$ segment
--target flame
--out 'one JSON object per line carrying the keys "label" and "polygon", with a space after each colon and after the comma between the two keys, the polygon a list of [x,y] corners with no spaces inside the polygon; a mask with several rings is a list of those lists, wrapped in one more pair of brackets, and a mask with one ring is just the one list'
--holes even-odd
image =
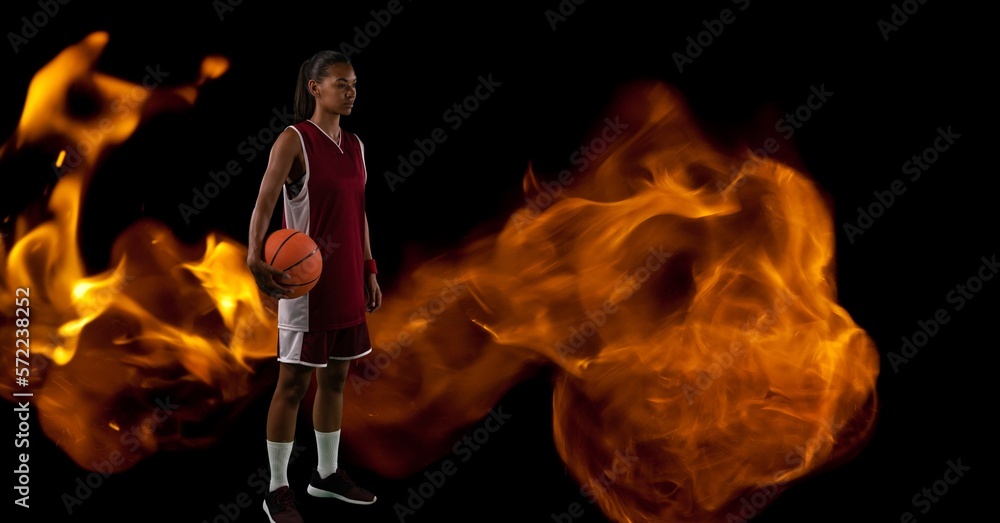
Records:
{"label": "flame", "polygon": [[717,149],[699,133],[680,96],[661,84],[631,86],[590,143],[604,152],[588,172],[542,180],[529,167],[524,180],[528,205],[514,212],[501,232],[469,243],[456,253],[420,264],[372,319],[375,350],[350,381],[358,397],[345,402],[345,415],[362,419],[351,426],[366,465],[388,475],[407,476],[444,455],[522,378],[543,368],[554,368],[553,435],[558,451],[586,494],[614,521],[726,521],[738,516],[742,501],[769,502],[791,482],[847,459],[865,443],[875,416],[879,359],[872,340],[837,302],[832,260],[836,243],[829,209],[816,183],[790,167],[763,157],[731,181],[731,167],[738,159]]}
{"label": "flame", "polygon": [[[106,153],[129,138],[143,120],[161,111],[186,109],[196,101],[199,86],[225,73],[229,61],[216,55],[203,59],[200,77],[190,84],[166,85],[150,77],[137,84],[95,71],[93,67],[108,41],[108,33],[95,32],[62,52],[33,76],[17,130],[0,152],[3,158],[38,150],[51,157],[58,178],[48,199],[18,215],[9,254],[6,241],[0,248],[5,263],[0,279],[3,295],[14,296],[17,289],[28,289],[30,317],[29,386],[19,388],[5,379],[0,387],[9,399],[16,392],[30,392],[44,432],[80,466],[92,470],[121,472],[157,450],[194,448],[213,442],[218,425],[210,423],[235,410],[253,388],[253,363],[275,353],[274,310],[265,306],[245,265],[245,246],[212,233],[199,245],[182,245],[163,224],[145,218],[121,233],[113,246],[111,269],[89,275],[77,244],[81,204],[89,181]],[[1,307],[0,337],[15,340],[15,310],[13,298]],[[73,109],[70,98],[83,96],[92,109],[83,114]],[[4,368],[15,368],[14,351],[4,351]]]}

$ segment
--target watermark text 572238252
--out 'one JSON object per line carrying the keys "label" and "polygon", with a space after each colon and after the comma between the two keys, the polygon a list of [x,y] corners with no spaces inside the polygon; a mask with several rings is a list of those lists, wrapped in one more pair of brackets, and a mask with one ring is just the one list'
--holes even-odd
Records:
{"label": "watermark text 572238252", "polygon": [[[15,504],[24,508],[29,508],[30,492],[30,455],[27,449],[30,447],[30,415],[31,391],[13,392],[16,404],[17,423],[14,444],[19,451],[17,457],[17,466],[14,470],[15,475],[14,488],[18,495],[15,499]],[[30,385],[30,288],[20,287],[15,290],[14,302],[16,307],[14,316],[15,330],[15,361],[14,378],[15,384],[23,390]]]}

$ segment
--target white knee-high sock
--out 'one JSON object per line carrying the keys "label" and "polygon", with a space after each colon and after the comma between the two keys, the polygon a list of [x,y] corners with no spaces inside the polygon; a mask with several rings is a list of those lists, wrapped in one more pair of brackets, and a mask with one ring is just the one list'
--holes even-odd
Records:
{"label": "white knee-high sock", "polygon": [[339,430],[332,432],[323,432],[315,431],[317,444],[318,464],[317,469],[320,476],[324,478],[337,471],[338,465],[338,456],[341,431]]}
{"label": "white knee-high sock", "polygon": [[293,448],[293,442],[274,442],[267,439],[267,450],[270,469],[270,485],[269,490],[273,491],[282,486],[288,486],[287,470]]}

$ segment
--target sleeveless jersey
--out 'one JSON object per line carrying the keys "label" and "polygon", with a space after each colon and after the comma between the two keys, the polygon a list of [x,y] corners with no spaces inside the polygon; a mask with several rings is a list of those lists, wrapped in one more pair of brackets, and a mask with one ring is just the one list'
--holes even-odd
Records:
{"label": "sleeveless jersey", "polygon": [[278,328],[296,331],[318,331],[339,329],[356,325],[364,321],[366,310],[364,294],[363,251],[366,171],[362,144],[356,135],[342,129],[339,145],[313,122],[307,120],[288,126],[298,133],[305,160],[305,173],[297,193],[292,192],[287,183],[283,188],[284,217],[282,226],[299,230],[309,235],[318,245],[323,258],[322,273],[315,287],[299,298],[278,300]]}

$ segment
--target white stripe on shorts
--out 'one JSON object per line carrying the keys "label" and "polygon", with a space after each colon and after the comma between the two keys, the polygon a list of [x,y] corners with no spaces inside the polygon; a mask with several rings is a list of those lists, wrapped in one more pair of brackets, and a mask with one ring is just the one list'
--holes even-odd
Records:
{"label": "white stripe on shorts", "polygon": [[301,331],[294,331],[278,328],[278,356],[277,360],[284,363],[299,364],[314,367],[326,367],[327,363],[319,364],[301,361],[301,354],[303,346],[303,337],[305,333]]}

